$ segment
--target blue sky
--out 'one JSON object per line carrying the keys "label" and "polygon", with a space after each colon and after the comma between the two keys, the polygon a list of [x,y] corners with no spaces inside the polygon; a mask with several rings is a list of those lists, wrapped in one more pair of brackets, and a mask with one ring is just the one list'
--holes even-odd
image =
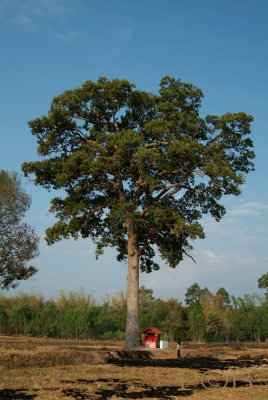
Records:
{"label": "blue sky", "polygon": [[[227,0],[223,2],[206,0],[145,0],[141,1],[117,0],[0,0],[1,57],[0,136],[0,169],[20,171],[21,162],[36,160],[36,142],[27,125],[27,121],[47,113],[52,98],[65,90],[78,87],[86,80],[95,80],[102,75],[111,78],[124,78],[136,84],[138,89],[156,92],[161,78],[168,75],[190,82],[201,88],[204,94],[202,114],[219,114],[244,111],[254,116],[252,131],[256,155],[256,171],[249,176],[240,197],[223,199],[228,213],[218,224],[208,217],[204,218],[206,239],[194,243],[192,256],[197,260],[195,265],[189,258],[173,271],[161,263],[161,269],[151,274],[141,274],[140,283],[153,289],[155,296],[165,298],[173,297],[183,300],[186,289],[195,282],[214,291],[223,286],[232,294],[238,296],[257,291],[257,279],[268,270],[267,236],[268,230],[267,169],[268,147],[267,128],[268,90],[268,45],[268,2],[264,0]],[[104,298],[106,291],[112,295],[126,287],[126,264],[116,262],[114,250],[110,249],[96,262],[94,255],[94,246],[90,240],[64,241],[48,248],[43,239],[45,229],[53,223],[53,217],[48,215],[49,201],[54,195],[24,179],[24,188],[32,197],[32,205],[27,219],[41,237],[39,258],[34,262],[40,271],[33,278],[20,284],[17,290],[9,290],[8,295],[34,290],[48,297],[56,297],[60,290],[75,291],[82,287],[89,292],[94,292],[96,299]]]}

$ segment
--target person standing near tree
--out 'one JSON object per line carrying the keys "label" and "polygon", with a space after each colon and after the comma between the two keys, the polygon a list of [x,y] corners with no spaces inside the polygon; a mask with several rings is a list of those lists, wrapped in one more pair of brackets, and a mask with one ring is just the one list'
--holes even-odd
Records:
{"label": "person standing near tree", "polygon": [[180,338],[177,343],[177,358],[180,358],[181,357],[180,353],[181,347],[181,343]]}

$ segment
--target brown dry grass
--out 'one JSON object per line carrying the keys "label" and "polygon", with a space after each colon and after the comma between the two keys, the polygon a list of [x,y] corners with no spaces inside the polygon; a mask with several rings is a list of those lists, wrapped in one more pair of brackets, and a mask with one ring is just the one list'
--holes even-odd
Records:
{"label": "brown dry grass", "polygon": [[[47,400],[70,399],[85,400],[156,399],[175,400],[183,397],[195,400],[249,399],[260,400],[268,399],[268,351],[267,346],[239,345],[235,344],[225,345],[182,344],[182,360],[176,360],[175,342],[170,344],[168,350],[143,351],[130,353],[121,351],[123,342],[101,341],[74,341],[41,339],[20,337],[16,338],[0,337],[0,399],[28,400],[33,399]],[[220,385],[225,387],[211,387],[208,382],[210,377],[212,385]]]}

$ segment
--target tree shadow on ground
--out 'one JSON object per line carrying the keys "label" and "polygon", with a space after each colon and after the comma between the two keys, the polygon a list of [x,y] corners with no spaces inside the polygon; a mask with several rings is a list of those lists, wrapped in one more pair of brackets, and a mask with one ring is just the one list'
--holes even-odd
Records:
{"label": "tree shadow on ground", "polygon": [[37,398],[37,395],[33,394],[28,394],[27,392],[31,390],[26,388],[21,388],[19,389],[6,389],[0,390],[0,400],[32,400]]}
{"label": "tree shadow on ground", "polygon": [[[187,397],[191,396],[195,393],[204,390],[209,390],[210,386],[203,386],[202,384],[194,385],[189,385],[183,388],[178,386],[164,386],[152,387],[148,385],[139,386],[144,390],[140,391],[133,391],[131,392],[121,391],[119,387],[115,389],[111,390],[103,389],[96,391],[94,399],[99,400],[106,400],[114,395],[120,398],[131,399],[156,398],[159,400],[173,400],[174,396],[179,397]],[[232,388],[233,386],[232,382],[227,383],[218,381],[214,381],[214,387],[219,390],[223,387],[228,387]],[[249,383],[242,381],[236,381],[236,387],[249,386]],[[258,382],[257,385],[261,385],[266,384],[263,382]],[[77,397],[76,400],[80,400]]]}
{"label": "tree shadow on ground", "polygon": [[[106,400],[114,396],[127,399],[133,399],[156,398],[160,400],[171,400],[175,397],[188,397],[195,393],[212,388],[219,390],[222,388],[234,388],[267,385],[265,381],[252,382],[247,379],[243,380],[236,380],[234,385],[233,380],[229,381],[229,378],[223,375],[222,376],[218,375],[218,379],[209,379],[209,381],[202,380],[200,375],[200,383],[195,385],[188,385],[184,386],[182,382],[172,386],[152,386],[141,382],[141,379],[132,380],[114,379],[101,379],[95,380],[79,379],[71,381],[69,380],[62,380],[61,383],[70,383],[76,385],[76,387],[62,390],[65,396],[77,400],[89,400],[87,389],[77,388],[77,384],[82,383],[89,385],[99,383],[110,383],[112,387],[111,388],[99,389],[95,388],[95,392],[90,394],[90,400]],[[137,390],[133,390],[134,387]]]}
{"label": "tree shadow on ground", "polygon": [[[57,391],[67,397],[77,400],[106,400],[113,396],[128,399],[133,399],[156,398],[160,400],[171,400],[175,397],[189,397],[194,393],[214,387],[219,390],[224,387],[233,388],[234,386],[233,382],[226,381],[222,376],[221,379],[216,379],[194,385],[187,385],[186,387],[182,387],[178,384],[173,386],[153,386],[142,383],[140,379],[133,380],[107,379],[99,379],[95,380],[91,379],[61,380],[61,383],[74,385],[74,387],[64,388],[41,388],[42,391]],[[38,396],[39,389],[31,389],[21,388],[19,389],[8,389],[0,390],[0,400],[32,400],[37,398]],[[237,380],[235,386],[236,387],[250,387],[250,381]],[[95,385],[100,383],[110,383],[112,387],[109,389],[96,388]],[[266,385],[268,382],[254,382],[252,386],[259,385]],[[83,384],[87,385],[85,388],[76,386]],[[31,391],[35,391],[38,394],[27,394]]]}
{"label": "tree shadow on ground", "polygon": [[247,368],[251,367],[258,366],[268,365],[268,361],[267,360],[255,358],[256,359],[245,359],[241,360],[233,359],[219,359],[212,357],[198,357],[194,358],[186,357],[188,358],[172,359],[113,359],[108,360],[109,363],[117,365],[124,367],[134,366],[143,367],[156,367],[179,368],[188,368],[197,369],[201,371],[212,369],[226,370],[232,367],[241,368]]}

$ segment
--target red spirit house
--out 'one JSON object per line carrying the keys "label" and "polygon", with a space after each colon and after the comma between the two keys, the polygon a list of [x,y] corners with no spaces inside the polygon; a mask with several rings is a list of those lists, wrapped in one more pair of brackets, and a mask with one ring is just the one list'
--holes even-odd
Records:
{"label": "red spirit house", "polygon": [[154,327],[149,327],[139,333],[142,334],[143,334],[143,341],[142,343],[143,347],[156,348],[160,348],[160,335],[164,334],[158,328]]}

